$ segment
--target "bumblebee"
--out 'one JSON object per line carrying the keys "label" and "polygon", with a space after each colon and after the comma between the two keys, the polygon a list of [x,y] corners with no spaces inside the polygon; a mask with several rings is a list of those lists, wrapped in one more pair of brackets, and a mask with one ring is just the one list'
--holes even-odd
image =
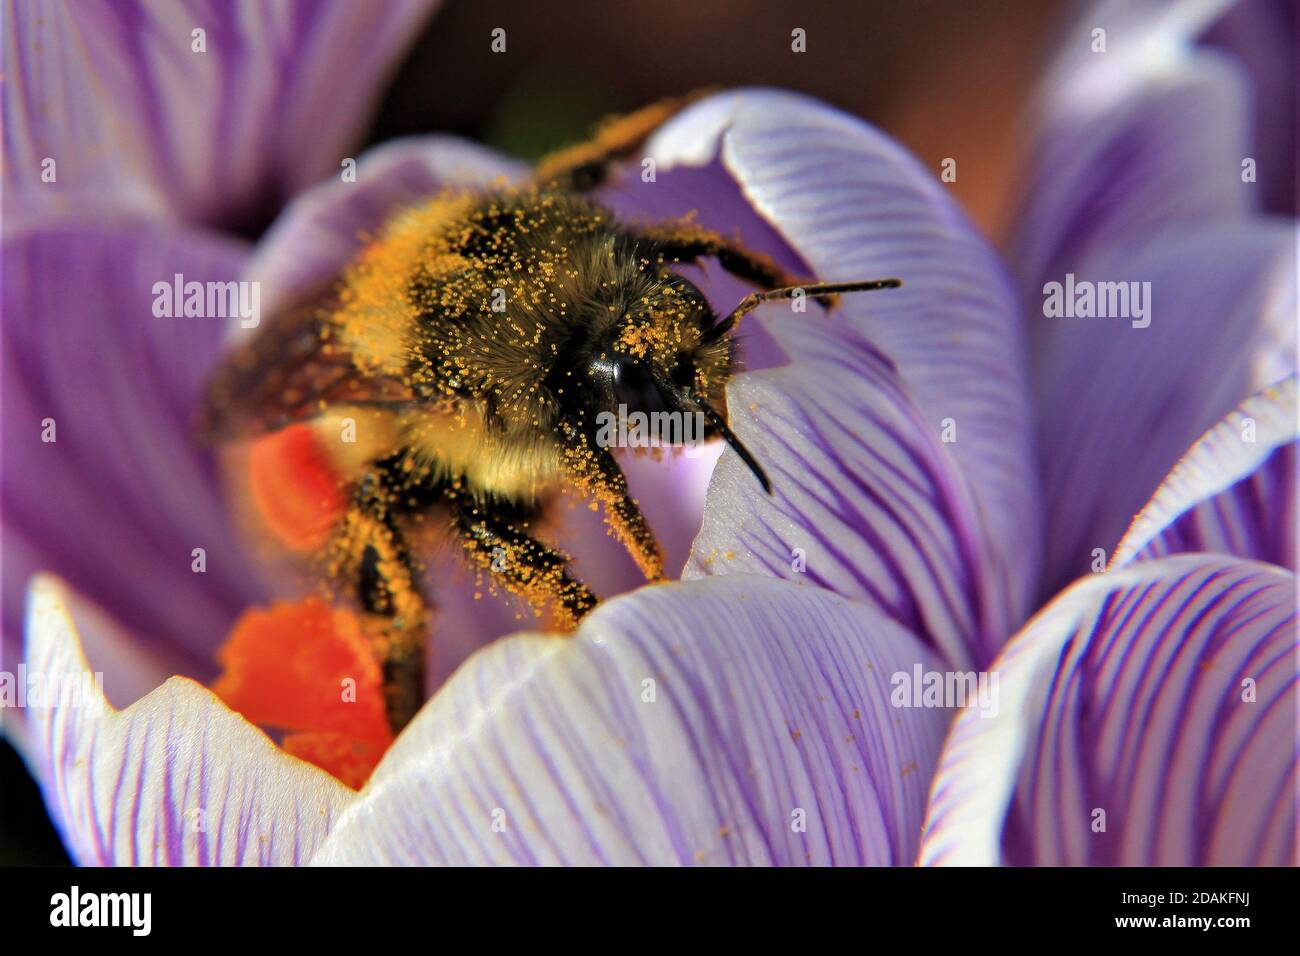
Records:
{"label": "bumblebee", "polygon": [[[897,287],[899,279],[836,283],[800,282],[767,257],[691,223],[627,225],[587,196],[684,102],[664,102],[606,125],[592,141],[544,159],[526,184],[443,194],[396,214],[330,284],[263,323],[253,337],[226,356],[207,389],[202,428],[211,441],[245,440],[307,424],[319,445],[329,447],[342,505],[332,515],[319,552],[326,577],[356,599],[382,664],[388,718],[396,733],[424,701],[425,649],[432,609],[411,544],[415,527],[435,515],[474,566],[538,609],[550,605],[562,627],[572,627],[598,600],[570,571],[568,557],[530,531],[558,487],[568,484],[603,505],[606,521],[649,581],[663,578],[662,555],[612,452],[597,440],[597,417],[616,408],[703,416],[707,436],[721,437],[743,460],[766,492],[772,490],[764,469],[727,425],[725,387],[738,368],[735,325],[761,303],[805,294],[829,309],[839,293]],[[673,268],[708,258],[758,288],[723,318],[715,313],[698,287]],[[355,425],[354,441],[340,443],[338,428]]]}

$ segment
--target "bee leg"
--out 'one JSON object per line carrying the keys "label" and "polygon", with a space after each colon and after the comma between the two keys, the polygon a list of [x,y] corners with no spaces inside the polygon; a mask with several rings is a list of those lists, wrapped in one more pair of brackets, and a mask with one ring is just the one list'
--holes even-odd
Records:
{"label": "bee leg", "polygon": [[829,310],[838,303],[838,295],[830,291],[818,293],[821,285],[810,280],[802,280],[783,269],[771,257],[745,248],[742,244],[729,240],[717,233],[690,223],[656,227],[636,232],[633,238],[652,241],[663,264],[680,263],[695,264],[703,257],[715,258],[723,270],[766,291],[802,289],[824,309]]}
{"label": "bee leg", "polygon": [[607,522],[648,580],[654,581],[663,579],[663,557],[657,541],[637,503],[630,495],[625,477],[612,453],[589,438],[577,427],[566,424],[563,428],[563,467],[566,475],[583,493],[600,501],[605,505]]}
{"label": "bee leg", "polygon": [[353,504],[343,521],[343,530],[335,546],[343,556],[340,570],[349,574],[355,582],[357,598],[364,613],[365,630],[373,636],[382,669],[386,711],[391,729],[396,735],[423,705],[427,638],[431,608],[422,590],[401,531],[389,509],[389,497],[382,489],[382,477],[373,473],[362,479]]}
{"label": "bee leg", "polygon": [[769,256],[745,248],[742,244],[727,239],[718,233],[690,222],[681,222],[638,230],[632,235],[635,239],[650,242],[665,265],[676,263],[696,264],[700,258],[714,257],[725,271],[763,289],[772,289],[799,285],[800,280],[782,268]]}
{"label": "bee leg", "polygon": [[662,264],[681,263],[694,264],[702,257],[715,257],[720,266],[732,275],[756,285],[763,291],[748,295],[724,320],[713,326],[708,337],[714,339],[727,332],[746,314],[765,302],[807,296],[828,310],[837,305],[840,294],[901,287],[901,280],[895,278],[832,283],[798,279],[785,271],[768,256],[748,250],[716,233],[689,222],[640,230],[630,235],[632,239],[653,242]]}
{"label": "bee leg", "polygon": [[664,99],[625,116],[617,117],[601,125],[590,141],[560,150],[545,157],[538,164],[535,175],[537,182],[575,192],[589,192],[605,183],[612,165],[633,155],[657,128],[707,91],[703,91],[686,96]]}
{"label": "bee leg", "polygon": [[454,532],[471,560],[499,580],[505,588],[537,607],[552,599],[563,626],[571,627],[597,604],[597,599],[585,585],[568,575],[568,555],[530,536],[526,526],[527,514],[522,512],[515,521],[502,517],[491,508],[483,506],[464,488],[449,486],[445,492],[452,506]]}

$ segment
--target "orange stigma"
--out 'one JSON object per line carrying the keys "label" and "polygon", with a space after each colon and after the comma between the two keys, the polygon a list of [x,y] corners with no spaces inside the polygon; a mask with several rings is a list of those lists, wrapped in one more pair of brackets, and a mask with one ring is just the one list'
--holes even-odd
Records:
{"label": "orange stigma", "polygon": [[355,790],[361,787],[393,740],[386,716],[381,669],[354,613],[333,608],[316,597],[294,603],[280,602],[267,609],[252,609],[242,615],[217,656],[223,672],[211,688],[226,704],[257,725],[284,732],[282,749],[327,771]]}
{"label": "orange stigma", "polygon": [[254,441],[249,454],[249,491],[259,514],[266,525],[287,547],[299,552],[311,551],[323,546],[347,505],[343,491],[344,483],[312,428],[305,424],[295,424]]}

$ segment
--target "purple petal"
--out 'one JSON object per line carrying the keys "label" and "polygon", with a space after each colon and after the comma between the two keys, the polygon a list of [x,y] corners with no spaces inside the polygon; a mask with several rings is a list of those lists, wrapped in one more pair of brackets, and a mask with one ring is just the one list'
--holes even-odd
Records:
{"label": "purple petal", "polygon": [[32,585],[24,676],[39,675],[42,688],[60,687],[59,703],[29,699],[26,712],[36,764],[50,809],[75,860],[82,865],[291,865],[307,861],[354,794],[330,775],[279,750],[265,735],[223,706],[210,692],[183,678],[175,678],[123,711],[113,710],[94,687],[94,677],[84,656],[63,587],[46,577]]}
{"label": "purple petal", "polygon": [[865,341],[852,346],[845,331],[831,332],[814,320],[802,334],[800,360],[790,367],[749,374],[730,387],[729,403],[736,430],[769,472],[774,495],[766,496],[736,456],[725,454],[713,476],[701,534],[696,539],[686,578],[735,573],[756,573],[804,581],[866,603],[933,643],[955,666],[991,658],[1010,630],[1004,595],[994,592],[999,580],[981,566],[975,505],[937,439],[931,435],[891,368]]}
{"label": "purple petal", "polygon": [[[53,207],[80,212],[97,205],[126,205],[138,212],[240,228],[254,226],[298,189],[338,170],[349,146],[364,130],[372,103],[397,58],[435,4],[427,0],[396,0],[378,6],[333,0],[289,4],[192,2],[183,6],[161,0],[90,0],[76,4],[19,3],[6,14],[4,109],[6,215],[45,218]],[[56,182],[42,181],[44,159],[55,159]],[[195,29],[205,30],[206,53],[193,50]]]}
{"label": "purple petal", "polygon": [[926,864],[957,864],[1185,866],[1295,864],[1297,662],[1296,577],[1284,569],[1222,556],[1184,555],[1139,564],[1082,581],[1060,596],[1010,643],[995,666],[1001,692],[997,717],[986,718],[969,708],[960,715],[947,742],[932,791],[920,861]]}
{"label": "purple petal", "polygon": [[[1039,94],[1020,227],[1010,253],[1029,312],[1034,380],[1041,412],[1038,432],[1048,520],[1045,594],[1091,568],[1097,549],[1108,550],[1188,445],[1248,395],[1294,369],[1295,234],[1283,225],[1247,225],[1268,178],[1291,171],[1259,170],[1260,183],[1243,182],[1241,163],[1249,154],[1249,90],[1240,63],[1196,42],[1229,4],[1212,2],[1107,2],[1088,5],[1067,31]],[[1065,283],[1069,275],[1088,281],[1152,281],[1155,325],[1131,330],[1125,320],[1042,318],[1048,283]],[[1094,52],[1095,29],[1105,30],[1106,52]]]}
{"label": "purple petal", "polygon": [[[1019,222],[1008,253],[1026,302],[1032,306],[1040,300],[1042,283],[1059,277],[1114,241],[1134,243],[1164,231],[1198,223],[1238,219],[1257,206],[1259,185],[1243,183],[1241,161],[1247,156],[1249,96],[1243,72],[1233,59],[1193,45],[1196,36],[1226,4],[1219,2],[1126,2],[1089,4],[1066,31],[1036,97]],[[1094,52],[1094,30],[1105,30],[1105,52]]]}
{"label": "purple petal", "polygon": [[1190,445],[1249,395],[1295,371],[1296,235],[1292,224],[1245,225],[1191,228],[1143,245],[1117,246],[1073,268],[1074,283],[1150,283],[1146,318],[1048,318],[1040,304],[1030,322],[1049,328],[1047,346],[1039,356],[1040,401],[1039,450],[1044,476],[1048,542],[1046,587],[1058,587],[1091,569],[1095,549],[1113,550],[1132,519]]}
{"label": "purple petal", "polygon": [[[245,260],[243,246],[205,234],[152,227],[54,227],[7,235],[5,242],[3,405],[5,412],[0,438],[5,464],[0,480],[3,527],[4,634],[13,643],[21,632],[22,599],[31,573],[52,570],[115,618],[120,626],[186,673],[201,679],[213,674],[212,653],[242,609],[267,596],[252,557],[241,542],[225,505],[212,455],[197,446],[191,429],[198,394],[225,332],[222,319],[154,317],[152,285],[181,273],[187,281],[236,280]],[[195,548],[205,549],[206,572],[193,571]]]}
{"label": "purple petal", "polygon": [[1198,440],[1169,475],[1125,535],[1111,562],[1114,567],[1182,552],[1216,552],[1263,561],[1296,570],[1296,452],[1300,415],[1295,374],[1257,394]]}
{"label": "purple petal", "polygon": [[1252,90],[1252,118],[1254,128],[1249,155],[1257,160],[1264,209],[1280,214],[1293,215],[1296,208],[1295,164],[1297,103],[1296,76],[1297,9],[1294,0],[1255,0],[1236,4],[1204,36],[1204,42],[1234,56],[1248,73]]}
{"label": "purple petal", "polygon": [[[792,576],[790,547],[808,544],[822,552],[821,582],[890,611],[958,657],[987,655],[1026,610],[1039,545],[1037,500],[1027,438],[1029,425],[1018,312],[996,258],[936,181],[898,146],[862,122],[798,96],[762,90],[710,97],[668,124],[647,145],[658,172],[651,184],[630,175],[610,198],[624,215],[665,216],[698,210],[698,220],[772,254],[791,268],[829,280],[901,276],[902,290],[845,296],[835,315],[794,314],[784,305],[769,305],[748,323],[745,346],[790,363],[777,382],[758,386],[766,371],[736,382],[730,404],[742,437],[785,481],[770,502],[721,468],[706,510],[706,527],[688,574],[703,573],[712,554],[736,553],[726,567]],[[728,301],[709,288],[714,303],[728,309],[741,294],[733,283]],[[889,580],[875,587],[863,567],[883,568]],[[956,442],[940,444],[947,424],[955,428]],[[929,604],[936,590],[944,595],[936,609]]]}
{"label": "purple petal", "polygon": [[530,634],[498,642],[471,658],[404,732],[312,862],[316,863],[815,864],[899,864],[912,860],[929,773],[949,716],[944,709],[895,710],[890,704],[892,673],[935,668],[936,660],[914,637],[872,611],[821,590],[763,578],[734,576],[648,588],[608,603],[591,614],[571,640]]}

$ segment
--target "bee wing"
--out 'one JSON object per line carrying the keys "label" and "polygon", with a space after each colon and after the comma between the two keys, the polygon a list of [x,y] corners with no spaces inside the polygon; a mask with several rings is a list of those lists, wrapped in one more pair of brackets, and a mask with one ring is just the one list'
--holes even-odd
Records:
{"label": "bee wing", "polygon": [[324,406],[331,403],[382,404],[413,402],[419,397],[407,385],[395,379],[360,372],[349,354],[328,338],[326,325],[332,301],[332,292],[310,298],[267,321],[254,335],[227,354],[209,382],[198,423],[199,434],[212,442],[254,437],[318,415]]}

